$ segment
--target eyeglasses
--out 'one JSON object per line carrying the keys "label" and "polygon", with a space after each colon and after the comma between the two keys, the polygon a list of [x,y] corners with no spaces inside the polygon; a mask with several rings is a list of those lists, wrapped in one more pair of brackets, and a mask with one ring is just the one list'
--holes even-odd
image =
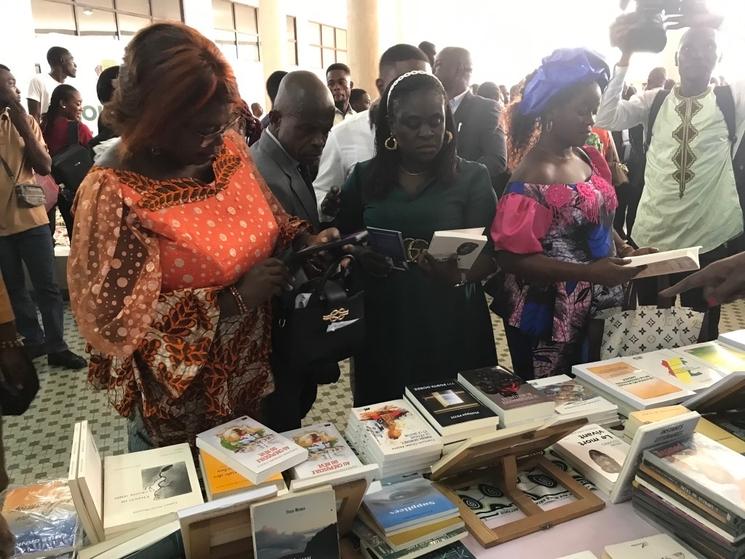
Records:
{"label": "eyeglasses", "polygon": [[235,127],[238,123],[242,117],[242,115],[238,114],[232,117],[226,124],[214,131],[205,133],[201,131],[197,131],[197,133],[203,142],[206,142],[214,139],[222,135],[227,131]]}

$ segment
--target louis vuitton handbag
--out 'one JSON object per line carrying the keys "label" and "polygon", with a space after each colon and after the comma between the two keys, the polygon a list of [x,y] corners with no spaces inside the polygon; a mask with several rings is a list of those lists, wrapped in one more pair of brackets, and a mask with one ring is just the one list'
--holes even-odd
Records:
{"label": "louis vuitton handbag", "polygon": [[364,291],[361,287],[359,274],[355,273],[352,265],[339,271],[339,259],[335,259],[322,276],[305,281],[290,293],[281,297],[275,308],[274,333],[274,346],[293,367],[299,367],[318,362],[337,362],[351,356],[363,342],[365,334]]}

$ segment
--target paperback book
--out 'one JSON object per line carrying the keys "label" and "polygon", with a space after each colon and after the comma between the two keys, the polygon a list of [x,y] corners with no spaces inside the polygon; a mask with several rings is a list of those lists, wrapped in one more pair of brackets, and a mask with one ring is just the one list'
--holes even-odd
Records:
{"label": "paperback book", "polygon": [[674,350],[685,357],[692,357],[705,364],[718,370],[723,374],[727,374],[739,371],[745,371],[745,351],[738,349],[734,346],[726,345],[713,341],[684,347]]}
{"label": "paperback book", "polygon": [[554,401],[530,385],[526,383],[519,377],[500,367],[488,367],[463,372],[458,374],[458,381],[486,406],[497,414],[503,427],[511,427],[540,418],[550,418],[554,413]]}
{"label": "paperback book", "polygon": [[458,268],[462,270],[470,270],[488,241],[483,232],[479,233],[469,230],[449,230],[447,231],[436,231],[433,236],[428,249],[429,254],[438,260],[447,260],[454,255],[457,257]]}
{"label": "paperback book", "polygon": [[15,536],[14,557],[33,558],[60,555],[74,550],[78,531],[78,518],[69,488],[63,479],[9,489],[5,495],[1,513],[5,519],[11,532]]}
{"label": "paperback book", "polygon": [[493,431],[497,429],[499,418],[493,411],[482,404],[458,382],[454,380],[446,380],[437,382],[416,385],[406,387],[404,394],[406,399],[414,405],[421,414],[441,436],[444,444],[463,440],[469,437]]}
{"label": "paperback book", "polygon": [[297,465],[307,459],[308,451],[246,415],[197,435],[196,445],[256,484],[263,483],[273,475]]}
{"label": "paperback book", "polygon": [[647,267],[633,278],[638,279],[698,270],[700,268],[699,261],[699,253],[701,246],[665,251],[644,255],[626,258],[631,261],[628,266],[645,266]]}
{"label": "paperback book", "polygon": [[745,517],[745,495],[743,491],[745,484],[745,457],[700,434],[696,433],[691,439],[676,442],[667,446],[646,451],[644,455],[644,460],[690,487],[709,500],[741,517]]}
{"label": "paperback book", "polygon": [[290,557],[309,559],[336,559],[340,557],[335,490],[328,485],[320,488],[299,493],[293,493],[267,501],[251,505],[250,511],[253,535],[254,559],[280,559]]}
{"label": "paperback book", "polygon": [[696,392],[708,388],[719,381],[723,375],[720,371],[700,361],[689,356],[685,356],[672,350],[664,349],[633,356],[621,358],[636,368],[684,388]]}
{"label": "paperback book", "polygon": [[659,534],[652,536],[627,542],[606,546],[602,559],[664,559],[668,558],[683,559],[696,559],[695,556],[675,541],[673,538],[666,534]]}
{"label": "paperback book", "polygon": [[283,476],[279,473],[275,473],[262,484],[256,486],[246,478],[205,451],[200,449],[199,454],[199,461],[206,492],[209,501],[230,496],[257,487],[265,485],[275,485],[278,490],[286,489]]}
{"label": "paperback book", "polygon": [[629,450],[629,445],[599,425],[590,424],[581,428],[560,440],[554,446],[555,451],[586,478],[607,494],[611,493],[620,473]]}
{"label": "paperback book", "polygon": [[638,368],[623,359],[618,358],[589,364],[575,365],[572,370],[577,377],[602,392],[608,394],[611,398],[620,400],[632,409],[637,410],[664,406],[678,403],[694,395],[694,392],[656,376],[647,371]]}
{"label": "paperback book", "polygon": [[565,421],[584,417],[591,423],[602,425],[609,425],[618,422],[618,406],[599,395],[596,391],[587,386],[580,383],[566,375],[557,375],[527,381],[530,385],[543,394],[554,401],[556,420]]}

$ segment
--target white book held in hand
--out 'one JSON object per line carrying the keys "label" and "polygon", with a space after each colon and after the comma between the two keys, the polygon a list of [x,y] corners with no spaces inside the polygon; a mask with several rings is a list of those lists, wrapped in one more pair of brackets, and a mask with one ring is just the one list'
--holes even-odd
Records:
{"label": "white book held in hand", "polygon": [[657,422],[640,426],[635,434],[625,461],[610,495],[610,500],[614,504],[628,500],[631,496],[631,485],[642,458],[643,451],[649,449],[685,440],[693,436],[700,417],[696,411],[687,413]]}
{"label": "white book held in hand", "polygon": [[263,483],[275,473],[286,470],[308,459],[308,451],[248,416],[243,416],[197,435],[196,445],[239,473],[255,484]]}
{"label": "white book held in hand", "polygon": [[476,260],[487,242],[487,237],[483,234],[483,230],[475,229],[461,230],[439,231],[435,232],[429,245],[428,252],[437,260],[448,260],[453,254],[457,256],[458,264],[458,268],[462,270],[470,270]]}
{"label": "white book held in hand", "polygon": [[602,559],[664,559],[668,558],[683,559],[698,559],[693,554],[676,542],[673,538],[666,534],[659,534],[640,539],[612,545],[606,546]]}
{"label": "white book held in hand", "polygon": [[633,278],[636,279],[659,276],[683,272],[700,270],[699,257],[699,253],[701,246],[687,248],[662,252],[626,258],[631,262],[626,266],[632,267],[643,266],[648,266]]}

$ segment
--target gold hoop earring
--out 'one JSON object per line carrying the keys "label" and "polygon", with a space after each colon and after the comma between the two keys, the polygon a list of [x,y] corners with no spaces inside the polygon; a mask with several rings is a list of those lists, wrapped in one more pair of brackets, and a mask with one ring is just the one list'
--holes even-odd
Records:
{"label": "gold hoop earring", "polygon": [[445,133],[446,143],[449,144],[452,142],[454,137],[452,132],[448,130],[446,130]]}
{"label": "gold hoop earring", "polygon": [[398,149],[398,144],[396,139],[394,136],[390,135],[385,141],[384,143],[384,147],[388,150],[390,151],[394,151]]}

